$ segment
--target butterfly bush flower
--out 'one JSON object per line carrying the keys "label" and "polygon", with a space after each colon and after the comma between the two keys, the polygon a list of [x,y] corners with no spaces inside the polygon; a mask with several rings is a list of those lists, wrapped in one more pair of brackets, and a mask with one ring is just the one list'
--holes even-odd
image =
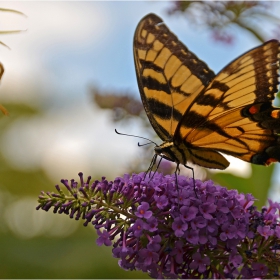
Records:
{"label": "butterfly bush flower", "polygon": [[209,181],[204,182],[181,176],[170,175],[164,176],[158,173],[125,175],[117,178],[113,181],[108,181],[104,178],[91,182],[91,177],[85,178],[79,172],[80,182],[64,180],[60,181],[67,191],[65,192],[57,185],[57,193],[41,192],[38,209],[48,210],[53,208],[54,213],[66,214],[75,219],[83,219],[85,227],[91,224],[95,227],[98,236],[97,241],[98,245],[112,246],[113,256],[119,260],[119,266],[126,270],[142,270],[154,278],[272,278],[279,277],[278,270],[280,245],[279,240],[280,236],[279,215],[280,204],[269,201],[269,206],[263,208],[260,213],[254,205],[254,197],[249,194],[240,194],[235,190],[228,190]]}

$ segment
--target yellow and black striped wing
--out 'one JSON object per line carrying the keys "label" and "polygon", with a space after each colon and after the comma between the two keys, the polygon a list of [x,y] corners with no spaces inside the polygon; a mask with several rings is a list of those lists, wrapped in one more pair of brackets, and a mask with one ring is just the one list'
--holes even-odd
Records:
{"label": "yellow and black striped wing", "polygon": [[149,14],[140,21],[135,32],[134,41],[134,59],[140,93],[144,107],[150,122],[160,138],[165,141],[172,139],[178,124],[182,118],[186,110],[198,95],[212,80],[215,76],[214,72],[208,68],[206,64],[198,59],[195,55],[188,50],[166,26],[159,17],[153,14]]}
{"label": "yellow and black striped wing", "polygon": [[208,66],[187,49],[156,15],[150,13],[139,22],[134,38],[134,57],[138,83],[144,108],[153,127],[164,143],[156,149],[175,162],[184,164],[189,161],[208,168],[224,169],[230,164],[220,153],[225,153],[256,164],[267,165],[271,163],[280,161],[280,109],[272,106],[272,102],[278,89],[280,48],[278,40],[271,40],[258,47],[247,52],[229,64],[215,76]]}
{"label": "yellow and black striped wing", "polygon": [[207,153],[211,154],[215,151],[222,152],[256,164],[268,165],[272,162],[280,162],[280,137],[276,134],[280,132],[280,109],[272,106],[272,102],[278,89],[279,79],[279,66],[280,46],[278,40],[271,40],[258,47],[247,52],[225,67],[213,80],[204,91],[200,93],[194,101],[192,105],[188,107],[175,132],[174,143],[178,145],[183,145],[184,149],[189,149],[191,160],[195,163],[208,167],[223,169],[227,167],[227,163],[221,162],[219,156],[210,157]]}

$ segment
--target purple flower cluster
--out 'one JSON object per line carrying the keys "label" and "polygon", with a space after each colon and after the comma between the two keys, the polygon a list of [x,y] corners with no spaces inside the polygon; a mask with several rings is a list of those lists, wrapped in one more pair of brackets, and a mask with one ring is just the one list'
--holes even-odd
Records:
{"label": "purple flower cluster", "polygon": [[153,278],[252,278],[260,277],[273,278],[278,277],[278,270],[280,241],[279,213],[280,205],[272,202],[260,212],[253,206],[254,198],[250,195],[238,194],[237,190],[228,190],[209,181],[203,182],[195,179],[195,192],[192,179],[177,175],[177,185],[175,175],[164,176],[158,173],[147,176],[143,173],[118,177],[113,182],[109,182],[103,177],[101,181],[90,182],[90,176],[85,183],[82,173],[80,173],[80,185],[72,179],[70,186],[67,180],[61,180],[71,194],[67,197],[57,185],[56,187],[60,194],[44,193],[40,196],[38,209],[48,210],[53,206],[54,212],[65,213],[77,219],[81,217],[86,220],[84,225],[91,223],[95,226],[98,235],[97,244],[109,246],[113,245],[113,256],[119,259],[119,266],[126,270],[138,269],[148,273]]}

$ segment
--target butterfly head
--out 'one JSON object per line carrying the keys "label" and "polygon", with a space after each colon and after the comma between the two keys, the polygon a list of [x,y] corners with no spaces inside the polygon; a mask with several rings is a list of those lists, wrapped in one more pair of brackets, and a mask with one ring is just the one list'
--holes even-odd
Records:
{"label": "butterfly head", "polygon": [[185,164],[186,161],[182,153],[180,153],[179,148],[175,146],[173,141],[165,141],[160,145],[155,147],[154,149],[156,154],[165,159],[173,162]]}

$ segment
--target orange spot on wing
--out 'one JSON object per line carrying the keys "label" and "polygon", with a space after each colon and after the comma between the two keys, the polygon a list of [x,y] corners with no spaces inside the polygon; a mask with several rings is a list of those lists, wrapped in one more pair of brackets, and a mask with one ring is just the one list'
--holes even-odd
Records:
{"label": "orange spot on wing", "polygon": [[259,112],[259,108],[256,106],[254,105],[250,107],[249,111],[251,114],[255,114]]}
{"label": "orange spot on wing", "polygon": [[273,110],[271,113],[271,117],[274,118],[279,118],[280,114],[280,111],[278,110]]}
{"label": "orange spot on wing", "polygon": [[265,165],[267,165],[267,166],[271,164],[272,163],[278,162],[278,160],[274,158],[270,158],[266,161]]}

